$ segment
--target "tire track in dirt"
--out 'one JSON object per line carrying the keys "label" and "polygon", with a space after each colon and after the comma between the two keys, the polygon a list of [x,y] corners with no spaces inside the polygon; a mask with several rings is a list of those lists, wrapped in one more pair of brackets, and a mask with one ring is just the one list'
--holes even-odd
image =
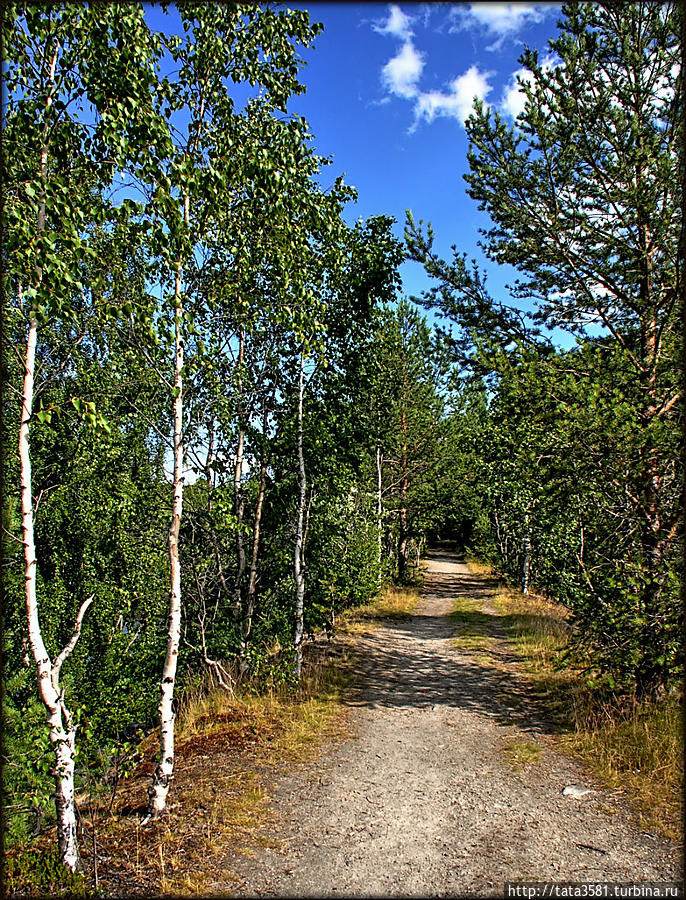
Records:
{"label": "tire track in dirt", "polygon": [[[675,881],[680,878],[680,852],[674,844],[641,830],[637,818],[570,759],[555,752],[549,739],[553,729],[525,676],[518,668],[495,623],[489,663],[477,652],[456,649],[451,611],[458,594],[480,600],[489,611],[493,585],[485,577],[472,575],[451,553],[430,552],[422,603],[409,621],[385,627],[360,638],[360,688],[349,700],[355,737],[327,747],[319,759],[278,780],[272,787],[278,848],[261,848],[249,857],[226,859],[227,881],[212,888],[227,897],[353,897],[502,896],[504,881],[602,882]],[[542,749],[538,760],[517,771],[512,769],[502,748],[515,741],[535,741]],[[579,800],[561,794],[565,784],[582,783],[594,790]]]}

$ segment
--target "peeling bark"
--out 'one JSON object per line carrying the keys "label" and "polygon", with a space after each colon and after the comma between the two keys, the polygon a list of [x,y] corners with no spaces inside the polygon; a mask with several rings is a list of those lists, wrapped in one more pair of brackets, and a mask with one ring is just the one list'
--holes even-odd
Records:
{"label": "peeling bark", "polygon": [[84,602],[79,610],[71,639],[52,663],[44,643],[39,620],[36,590],[36,553],[35,548],[29,436],[29,424],[32,410],[34,386],[35,355],[37,340],[37,321],[31,314],[27,343],[23,384],[19,445],[22,522],[22,536],[25,566],[25,604],[30,646],[37,669],[39,695],[45,707],[49,736],[55,755],[55,763],[52,773],[54,778],[58,849],[61,860],[68,869],[75,871],[82,869],[77,839],[74,782],[75,745],[76,728],[64,700],[64,694],[59,685],[60,668],[76,646],[83,618],[92,598]]}
{"label": "peeling bark", "polygon": [[[77,840],[74,778],[76,727],[64,699],[64,692],[60,687],[60,669],[76,646],[85,614],[92,601],[92,597],[81,604],[70,639],[53,662],[45,646],[40,625],[36,588],[37,563],[34,530],[34,513],[30,448],[30,422],[33,408],[38,322],[34,312],[29,310],[18,444],[20,469],[21,525],[24,556],[25,604],[29,643],[37,671],[39,696],[45,707],[49,738],[55,754],[55,764],[51,773],[54,779],[58,850],[62,862],[72,873],[82,868]],[[41,147],[39,176],[42,184],[36,223],[36,236],[40,237],[45,230],[46,212],[45,188],[48,176],[48,124],[46,116]],[[46,74],[46,114],[53,102],[56,66],[61,44],[57,41]],[[43,267],[38,261],[35,266],[35,286],[40,285],[43,275]]]}

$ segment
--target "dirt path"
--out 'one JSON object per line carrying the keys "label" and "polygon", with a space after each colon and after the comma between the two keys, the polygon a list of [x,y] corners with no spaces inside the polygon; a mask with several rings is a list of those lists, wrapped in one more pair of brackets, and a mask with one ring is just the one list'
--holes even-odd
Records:
{"label": "dirt path", "polygon": [[[486,579],[473,575],[450,554],[430,553],[423,601],[412,620],[365,635],[363,689],[353,701],[352,718],[357,737],[329,747],[317,761],[278,781],[273,794],[278,821],[278,849],[260,849],[253,856],[225,861],[233,876],[213,888],[232,897],[276,896],[285,897],[502,896],[504,881],[677,881],[680,866],[678,850],[663,839],[641,831],[636,819],[574,763],[553,751],[547,735],[550,730],[526,681],[495,630],[490,662],[481,661],[478,652],[458,651],[452,639],[455,625],[448,617],[457,594],[480,598],[488,611],[490,588]],[[509,763],[504,747],[518,741],[537,742],[543,750],[537,760],[518,770]],[[577,783],[595,790],[579,799],[562,794],[564,787]]]}

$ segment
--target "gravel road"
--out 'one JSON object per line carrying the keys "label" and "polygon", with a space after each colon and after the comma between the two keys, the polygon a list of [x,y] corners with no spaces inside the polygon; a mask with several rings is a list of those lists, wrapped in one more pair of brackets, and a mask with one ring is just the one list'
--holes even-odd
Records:
{"label": "gravel road", "polygon": [[[278,848],[261,848],[249,857],[226,859],[227,883],[214,885],[217,893],[238,897],[502,897],[505,881],[670,882],[680,879],[680,850],[665,840],[641,830],[637,818],[570,759],[553,751],[550,728],[533,688],[512,658],[489,600],[492,589],[487,579],[473,575],[452,555],[437,551],[428,555],[425,588],[416,614],[407,622],[383,628],[363,637],[361,689],[350,702],[355,737],[329,746],[317,760],[280,779],[272,790]],[[494,619],[489,661],[477,651],[458,650],[453,640],[454,624],[449,617],[457,594],[479,599]],[[523,740],[540,746],[540,756],[517,770],[503,748]],[[570,784],[592,789],[580,799],[562,793]]]}

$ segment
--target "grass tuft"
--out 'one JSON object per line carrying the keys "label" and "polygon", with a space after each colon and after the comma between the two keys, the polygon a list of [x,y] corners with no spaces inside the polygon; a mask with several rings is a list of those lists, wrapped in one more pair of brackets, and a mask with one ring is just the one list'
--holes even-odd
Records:
{"label": "grass tuft", "polygon": [[454,606],[451,616],[453,620],[455,629],[454,645],[460,650],[473,651],[486,657],[497,641],[489,632],[490,617],[485,613],[481,611],[479,601],[466,597],[460,596],[455,599]]}
{"label": "grass tuft", "polygon": [[539,760],[542,751],[540,746],[534,741],[514,741],[502,748],[509,762],[514,769],[519,770],[530,764]]}
{"label": "grass tuft", "polygon": [[626,698],[616,698],[614,704],[595,702],[591,704],[583,694],[577,698],[575,711],[578,723],[576,731],[564,739],[565,746],[581,758],[612,787],[632,797],[638,806],[645,826],[675,840],[682,837],[683,725],[683,712],[681,699],[673,697],[655,703],[639,702]]}
{"label": "grass tuft", "polygon": [[383,589],[378,597],[367,604],[349,609],[342,614],[337,623],[337,628],[345,634],[352,634],[371,631],[382,626],[389,621],[406,621],[413,613],[420,599],[419,586],[390,586]]}

